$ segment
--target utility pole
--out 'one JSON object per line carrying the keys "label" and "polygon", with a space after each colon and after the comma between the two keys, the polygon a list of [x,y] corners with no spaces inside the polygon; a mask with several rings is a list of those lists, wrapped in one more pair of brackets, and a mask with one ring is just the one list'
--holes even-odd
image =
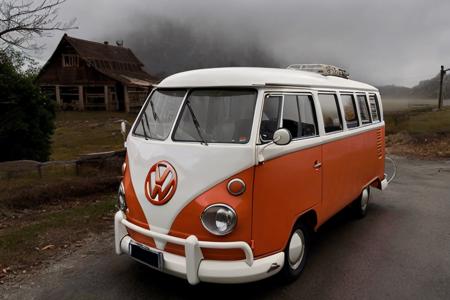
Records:
{"label": "utility pole", "polygon": [[439,93],[438,104],[438,108],[439,110],[442,109],[443,105],[443,80],[446,73],[446,72],[450,70],[450,69],[444,69],[444,67],[445,66],[441,65],[440,76],[440,82]]}

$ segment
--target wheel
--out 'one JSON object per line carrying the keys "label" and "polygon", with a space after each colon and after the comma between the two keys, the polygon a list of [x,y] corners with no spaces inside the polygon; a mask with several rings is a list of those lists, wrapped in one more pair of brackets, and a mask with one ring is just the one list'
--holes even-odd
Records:
{"label": "wheel", "polygon": [[298,223],[294,228],[292,232],[285,250],[285,260],[283,268],[281,274],[284,278],[285,281],[290,282],[294,281],[302,272],[305,266],[310,246],[310,229],[302,223]]}
{"label": "wheel", "polygon": [[359,218],[363,218],[367,213],[368,206],[370,198],[370,187],[366,187],[362,192],[360,196],[352,203],[352,207],[355,217]]}

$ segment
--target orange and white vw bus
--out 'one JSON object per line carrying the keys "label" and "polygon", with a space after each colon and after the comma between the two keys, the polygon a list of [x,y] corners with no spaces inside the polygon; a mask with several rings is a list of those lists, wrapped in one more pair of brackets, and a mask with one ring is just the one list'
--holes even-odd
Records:
{"label": "orange and white vw bus", "polygon": [[126,254],[143,263],[164,272],[185,278],[193,285],[200,282],[233,283],[256,281],[280,273],[288,279],[296,278],[304,268],[310,244],[310,233],[343,208],[350,206],[358,216],[364,216],[367,209],[371,187],[383,189],[387,186],[384,170],[384,127],[382,105],[378,90],[372,86],[347,79],[345,70],[325,65],[295,65],[287,69],[249,68],[223,68],[196,70],[176,74],[165,79],[153,90],[132,127],[126,139],[127,157],[123,167],[123,179],[119,191],[119,210],[115,216],[115,247],[117,254]]}

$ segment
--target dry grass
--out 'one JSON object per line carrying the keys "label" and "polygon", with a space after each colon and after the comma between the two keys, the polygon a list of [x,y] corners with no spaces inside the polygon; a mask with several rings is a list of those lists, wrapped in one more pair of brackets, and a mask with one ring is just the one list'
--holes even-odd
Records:
{"label": "dry grass", "polygon": [[58,112],[56,120],[56,129],[52,139],[52,151],[51,160],[70,160],[78,158],[81,155],[96,152],[113,151],[123,149],[123,138],[120,132],[120,121],[124,119],[132,123],[137,115],[115,112]]}
{"label": "dry grass", "polygon": [[[75,171],[65,166],[47,167],[39,174],[35,172],[22,172],[20,176],[2,176],[0,180],[0,259],[0,282],[4,277],[30,268],[65,252],[79,244],[90,235],[112,229],[114,208],[116,203],[116,193],[120,179],[120,166],[122,162],[120,158],[116,161],[102,162],[100,167],[94,161],[80,165]],[[119,150],[123,148],[123,140],[120,130],[120,120],[125,119],[132,122],[136,116],[130,114],[103,112],[58,112],[55,133],[53,137],[52,152],[52,160],[73,160],[86,153]]]}
{"label": "dry grass", "polygon": [[68,253],[83,242],[85,238],[112,228],[113,220],[113,214],[115,210],[115,194],[108,193],[92,195],[78,200],[73,198],[63,204],[42,206],[37,210],[26,210],[9,217],[0,218],[0,277],[10,277],[15,274],[28,271],[57,255]]}
{"label": "dry grass", "polygon": [[2,188],[0,192],[0,216],[9,214],[10,211],[25,209],[36,209],[43,205],[51,203],[54,204],[66,200],[66,198],[81,197],[100,192],[114,192],[118,187],[120,179],[117,175],[99,174],[99,176],[93,177],[84,177],[70,176],[55,178],[47,178],[43,179],[35,178],[24,178],[0,181]]}
{"label": "dry grass", "polygon": [[440,111],[434,111],[427,109],[408,111],[385,115],[387,139],[387,145],[390,153],[402,155],[429,158],[450,158],[450,107],[447,107]]}

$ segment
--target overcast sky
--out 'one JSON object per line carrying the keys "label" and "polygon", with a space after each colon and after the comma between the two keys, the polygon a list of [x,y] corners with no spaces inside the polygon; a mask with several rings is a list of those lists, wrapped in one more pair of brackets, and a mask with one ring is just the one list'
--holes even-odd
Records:
{"label": "overcast sky", "polygon": [[[210,50],[216,53],[207,53],[212,57],[221,55],[213,49],[235,49],[225,53],[232,56],[229,60],[239,61],[240,50],[250,52],[249,41],[266,55],[272,57],[281,67],[293,63],[328,63],[342,66],[349,70],[352,78],[377,85],[392,84],[411,86],[424,79],[437,75],[441,64],[450,66],[450,0],[382,0],[374,1],[352,0],[323,0],[319,1],[289,0],[268,1],[256,0],[145,0],[69,0],[60,10],[60,19],[77,18],[78,30],[69,31],[69,35],[97,41],[110,40],[124,40],[126,46],[131,47],[145,63],[149,72],[161,67],[183,59],[188,60],[200,50],[206,38]],[[45,39],[46,49],[38,55],[41,60],[46,60],[58,43],[62,33],[57,33],[51,38]],[[172,23],[176,25],[177,34],[168,34],[153,40],[154,32],[162,31]],[[187,33],[181,28],[189,28],[189,34],[197,38],[194,46],[191,40],[188,45],[183,44],[180,37]],[[178,62],[179,66],[170,66],[167,70],[178,70],[192,66]],[[167,45],[173,49],[162,56],[162,45]],[[171,60],[169,56],[178,56],[178,60]],[[182,57],[189,51],[193,52],[190,56]]]}

